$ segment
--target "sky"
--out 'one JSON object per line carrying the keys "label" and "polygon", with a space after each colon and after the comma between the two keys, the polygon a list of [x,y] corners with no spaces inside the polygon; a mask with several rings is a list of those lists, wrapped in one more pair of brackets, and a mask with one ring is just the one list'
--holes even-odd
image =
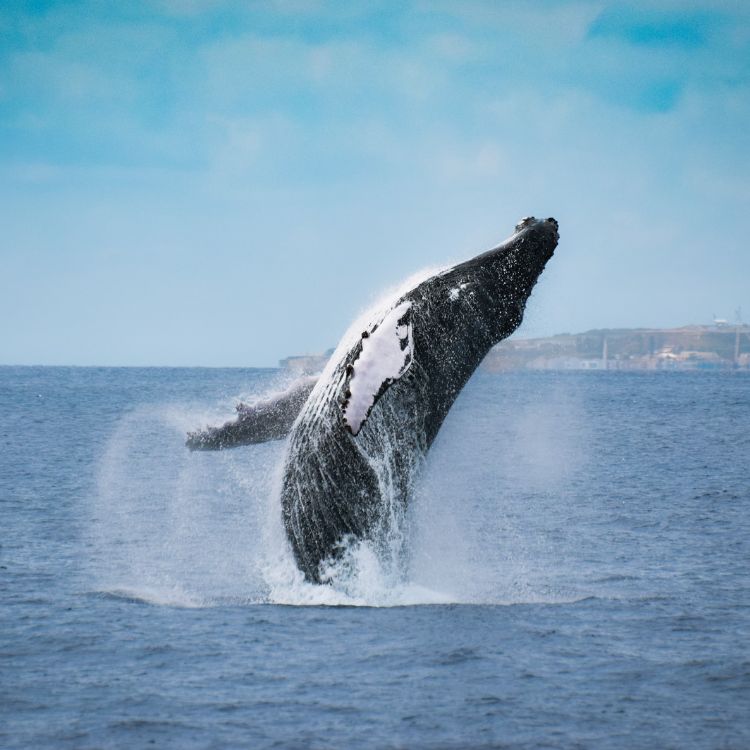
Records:
{"label": "sky", "polygon": [[272,366],[289,354],[320,352],[335,345],[351,320],[391,286],[422,268],[458,262],[502,242],[522,216],[555,216],[560,223],[561,241],[527,306],[519,336],[537,336],[607,327],[668,327],[750,316],[750,2],[552,2],[456,0],[362,2],[187,0],[40,2],[8,0],[0,5],[0,364],[224,366]]}

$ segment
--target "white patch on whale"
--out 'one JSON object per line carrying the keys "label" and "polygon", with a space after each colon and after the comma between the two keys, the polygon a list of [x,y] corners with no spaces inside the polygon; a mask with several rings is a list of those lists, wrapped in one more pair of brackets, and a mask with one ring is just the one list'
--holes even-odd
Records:
{"label": "white patch on whale", "polygon": [[404,302],[390,311],[379,325],[366,337],[362,338],[362,351],[353,363],[354,370],[349,381],[349,390],[351,394],[344,406],[344,419],[354,435],[358,434],[382,389],[400,378],[411,366],[413,354],[412,322],[403,320],[410,311],[411,302]]}
{"label": "white patch on whale", "polygon": [[451,289],[448,294],[450,301],[457,301],[461,293],[469,284],[467,283],[460,283],[459,285]]}

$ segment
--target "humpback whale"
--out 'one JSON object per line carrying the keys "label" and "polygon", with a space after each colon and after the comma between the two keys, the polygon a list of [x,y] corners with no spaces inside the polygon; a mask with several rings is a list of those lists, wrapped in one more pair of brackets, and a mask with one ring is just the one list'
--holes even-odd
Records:
{"label": "humpback whale", "polygon": [[[289,429],[281,486],[281,503],[284,526],[297,564],[308,581],[324,584],[330,577],[328,564],[341,556],[350,541],[368,541],[381,550],[401,523],[415,478],[453,402],[491,347],[512,333],[520,325],[528,297],[558,243],[558,225],[555,219],[524,218],[518,223],[512,236],[500,245],[469,260],[439,272],[390,297],[347,332],[322,373],[305,398],[282,400],[284,408],[261,407],[220,428],[190,435],[195,447],[214,448],[251,442],[267,433],[272,439]],[[273,414],[268,431],[262,424],[251,427],[254,421],[263,422]]]}

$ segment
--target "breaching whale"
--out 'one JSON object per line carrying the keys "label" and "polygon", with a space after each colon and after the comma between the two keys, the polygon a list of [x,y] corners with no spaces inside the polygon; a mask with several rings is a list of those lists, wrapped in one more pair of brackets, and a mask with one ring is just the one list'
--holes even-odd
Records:
{"label": "breaching whale", "polygon": [[437,273],[399,293],[369,313],[366,322],[345,335],[295,417],[297,402],[292,398],[281,399],[281,410],[269,405],[216,429],[192,434],[187,441],[194,448],[217,448],[250,442],[265,434],[263,424],[248,429],[253,420],[265,421],[264,410],[276,415],[271,440],[290,427],[280,491],[283,521],[297,564],[309,581],[326,582],[328,562],[336,559],[351,541],[370,541],[378,548],[401,520],[417,473],[453,402],[491,347],[512,333],[521,323],[527,299],[558,243],[558,223],[552,218],[541,220],[530,217],[521,220],[510,238],[498,246],[467,261]]}

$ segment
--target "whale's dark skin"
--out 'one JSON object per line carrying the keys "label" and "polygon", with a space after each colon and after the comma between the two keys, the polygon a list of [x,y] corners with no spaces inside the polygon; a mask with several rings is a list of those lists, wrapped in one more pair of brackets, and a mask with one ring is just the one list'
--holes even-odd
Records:
{"label": "whale's dark skin", "polygon": [[[288,443],[281,489],[283,520],[297,564],[310,582],[326,582],[326,561],[337,558],[347,540],[370,540],[377,546],[379,537],[389,532],[389,523],[406,505],[415,475],[456,397],[491,347],[512,333],[521,324],[526,301],[558,242],[558,227],[555,219],[537,220],[529,217],[517,225],[515,234],[500,246],[423,281],[385,305],[361,333],[343,341],[293,423]],[[385,331],[389,312],[397,308],[407,310],[398,330],[410,328],[408,368],[402,374],[386,379],[373,393],[374,402],[363,422],[347,422],[349,399],[363,381],[365,339],[373,335],[381,323]]]}

